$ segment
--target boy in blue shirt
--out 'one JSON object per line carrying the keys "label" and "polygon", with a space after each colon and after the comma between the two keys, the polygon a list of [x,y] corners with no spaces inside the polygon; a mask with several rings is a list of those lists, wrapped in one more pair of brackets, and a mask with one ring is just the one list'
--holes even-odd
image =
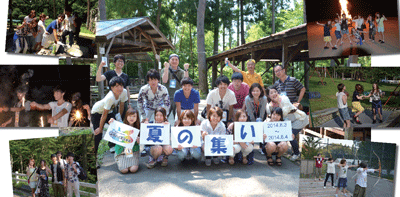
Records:
{"label": "boy in blue shirt", "polygon": [[43,36],[42,45],[44,48],[47,48],[54,42],[58,43],[59,41],[57,37],[57,31],[60,31],[63,20],[64,22],[65,16],[64,14],[59,14],[57,19],[51,22],[49,26],[46,28],[46,32]]}

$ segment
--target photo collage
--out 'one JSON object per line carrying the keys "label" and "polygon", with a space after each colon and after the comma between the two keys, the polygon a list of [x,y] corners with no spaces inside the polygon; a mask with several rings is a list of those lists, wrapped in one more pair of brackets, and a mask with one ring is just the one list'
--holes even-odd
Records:
{"label": "photo collage", "polygon": [[82,196],[238,196],[345,197],[399,196],[396,181],[398,152],[396,144],[400,144],[400,0],[377,1],[371,0],[266,0],[250,1],[218,0],[213,1],[201,0],[168,1],[158,0],[60,0],[46,1],[10,0],[1,3],[4,15],[0,21],[7,29],[3,33],[0,72],[0,128],[5,134],[0,145],[5,180],[1,188],[5,196],[77,197]]}

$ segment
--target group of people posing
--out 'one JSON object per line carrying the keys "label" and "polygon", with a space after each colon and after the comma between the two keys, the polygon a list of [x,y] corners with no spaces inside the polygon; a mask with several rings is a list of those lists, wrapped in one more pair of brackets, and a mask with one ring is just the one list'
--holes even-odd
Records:
{"label": "group of people posing", "polygon": [[[51,125],[51,127],[88,127],[90,124],[90,108],[88,104],[84,104],[81,98],[81,93],[77,92],[73,93],[69,103],[64,97],[66,92],[63,86],[57,86],[53,88],[53,94],[55,101],[52,101],[45,104],[40,104],[34,101],[29,101],[27,95],[28,90],[22,86],[16,89],[16,93],[18,100],[10,107],[0,106],[1,118],[0,127],[44,127],[47,123]],[[41,117],[35,122],[31,120],[38,118],[33,113],[34,110],[51,110],[51,116]]]}
{"label": "group of people posing", "polygon": [[[75,40],[79,37],[80,27],[80,23],[78,19],[72,14],[72,7],[66,7],[63,13],[59,14],[55,20],[53,21],[46,27],[45,20],[49,18],[44,13],[40,14],[38,18],[36,16],[36,11],[32,9],[29,15],[25,17],[21,25],[17,26],[17,30],[14,35],[14,46],[15,53],[28,53],[26,52],[34,53],[38,52],[42,48],[48,48],[54,43],[63,45],[67,44],[67,35],[69,38],[69,46],[73,46]],[[61,41],[59,41],[58,34],[61,34]]]}
{"label": "group of people posing", "polygon": [[[229,135],[234,133],[234,122],[253,122],[290,120],[292,124],[292,140],[290,141],[293,151],[292,159],[294,160],[300,157],[299,146],[294,137],[309,123],[308,115],[300,109],[300,104],[305,92],[303,85],[295,78],[287,76],[283,66],[277,65],[274,69],[275,75],[279,78],[273,86],[265,88],[261,76],[254,72],[255,66],[255,61],[251,59],[247,62],[247,72],[241,70],[226,60],[227,64],[235,71],[231,78],[232,84],[228,77],[222,75],[217,78],[215,83],[217,87],[208,94],[206,101],[207,105],[200,114],[199,108],[200,98],[199,92],[193,88],[194,81],[188,77],[189,64],[185,64],[183,70],[179,66],[179,55],[173,54],[169,56],[169,63],[165,62],[160,74],[156,69],[150,69],[146,75],[147,84],[140,88],[137,103],[137,109],[133,108],[129,104],[125,104],[129,98],[129,90],[126,73],[121,72],[125,62],[124,56],[118,55],[114,56],[115,69],[102,74],[102,68],[106,62],[101,63],[96,77],[97,81],[108,80],[110,90],[104,98],[94,104],[91,111],[91,119],[95,136],[95,153],[103,136],[105,124],[114,121],[120,121],[140,130],[140,123],[169,123],[168,118],[171,113],[175,118],[174,126],[189,126],[200,125],[202,146],[186,148],[180,146],[174,149],[169,145],[147,145],[143,147],[150,160],[145,164],[149,168],[153,168],[159,163],[163,166],[168,166],[168,157],[175,151],[178,158],[181,162],[190,161],[199,162],[204,155],[204,139],[206,135]],[[139,166],[140,146],[140,139],[138,138],[133,148],[129,149],[115,144],[115,160],[121,173],[136,172]],[[244,143],[234,142],[233,149],[234,154],[226,158],[216,157],[205,157],[205,165],[210,166],[212,162],[218,165],[222,159],[232,165],[237,162],[250,165],[254,162],[254,142]],[[282,165],[281,157],[288,149],[288,142],[262,142],[259,147],[266,156],[268,165]],[[264,141],[268,136],[264,135]],[[274,161],[272,155],[276,156]]]}
{"label": "group of people posing", "polygon": [[373,124],[377,123],[376,122],[376,114],[378,114],[380,119],[379,122],[381,123],[383,122],[382,111],[382,103],[381,99],[384,95],[384,91],[380,90],[378,84],[374,83],[371,90],[368,95],[364,94],[364,87],[360,84],[355,84],[355,90],[352,97],[352,111],[354,115],[351,119],[351,117],[348,110],[347,99],[349,95],[346,91],[346,86],[342,83],[337,85],[338,91],[336,94],[339,112],[344,121],[343,128],[348,128],[351,126],[350,122],[353,118],[354,123],[358,124],[362,124],[360,120],[359,121],[359,116],[364,112],[364,108],[362,106],[360,101],[368,97],[372,104],[373,118]]}
{"label": "group of people posing", "polygon": [[70,152],[66,154],[66,159],[62,159],[62,154],[59,150],[57,153],[51,155],[51,159],[52,163],[49,165],[47,165],[45,160],[41,160],[39,165],[35,166],[35,161],[33,158],[29,159],[27,170],[28,183],[31,190],[32,197],[38,196],[41,197],[50,197],[49,188],[49,177],[52,177],[51,186],[53,190],[53,196],[58,197],[63,197],[65,196],[72,197],[74,192],[76,197],[80,197],[79,187],[80,185],[78,176],[81,172],[80,170],[79,163],[74,161],[74,154]]}
{"label": "group of people posing", "polygon": [[[380,36],[379,43],[385,43],[384,32],[384,22],[388,19],[384,16],[378,12],[374,15],[368,15],[366,22],[361,14],[360,14],[352,19],[347,18],[344,12],[341,17],[337,12],[337,17],[333,21],[329,20],[326,24],[324,24],[317,22],[315,23],[324,27],[324,40],[325,44],[324,49],[329,49],[328,44],[334,50],[339,46],[343,45],[343,41],[348,40],[350,44],[355,43],[361,46],[365,40],[364,33],[368,33],[369,37],[369,41],[375,42],[375,36],[377,32]],[[336,39],[335,45],[332,46],[331,29],[336,28],[334,32]],[[367,28],[366,23],[368,23],[368,32],[364,30]]]}
{"label": "group of people posing", "polygon": [[348,168],[352,168],[357,167],[356,174],[355,176],[357,176],[355,182],[356,184],[353,196],[358,197],[366,197],[367,181],[367,172],[373,173],[371,172],[379,171],[379,169],[369,169],[365,163],[361,163],[357,165],[347,165],[346,159],[341,159],[339,163],[336,163],[333,158],[323,158],[320,153],[316,156],[314,156],[315,162],[316,160],[315,167],[315,171],[314,176],[316,181],[317,176],[321,182],[322,168],[323,162],[326,162],[327,168],[324,184],[324,188],[326,188],[326,184],[330,176],[331,178],[331,187],[335,188],[334,180],[335,172],[335,168],[338,167],[339,171],[337,175],[338,179],[336,187],[335,197],[338,197],[339,192],[342,187],[341,193],[342,192],[344,196],[347,196],[347,190],[346,190],[348,178],[347,177]]}

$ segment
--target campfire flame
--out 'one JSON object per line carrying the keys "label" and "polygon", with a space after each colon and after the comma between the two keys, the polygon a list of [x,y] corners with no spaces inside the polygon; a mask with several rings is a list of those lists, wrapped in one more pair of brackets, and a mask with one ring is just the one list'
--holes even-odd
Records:
{"label": "campfire flame", "polygon": [[343,12],[346,16],[346,18],[352,18],[347,8],[348,2],[347,0],[339,0],[341,8],[342,14]]}

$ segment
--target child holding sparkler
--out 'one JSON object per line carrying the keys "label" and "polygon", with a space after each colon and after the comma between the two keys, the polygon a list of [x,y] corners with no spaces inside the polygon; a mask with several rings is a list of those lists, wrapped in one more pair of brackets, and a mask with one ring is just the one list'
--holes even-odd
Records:
{"label": "child holding sparkler", "polygon": [[48,123],[50,123],[52,128],[53,127],[67,127],[68,125],[68,118],[71,111],[72,105],[72,104],[64,100],[64,98],[65,90],[60,86],[56,86],[53,90],[53,94],[56,101],[50,102],[47,104],[39,104],[35,102],[30,103],[31,108],[36,108],[42,110],[52,110],[52,116],[48,119]]}

